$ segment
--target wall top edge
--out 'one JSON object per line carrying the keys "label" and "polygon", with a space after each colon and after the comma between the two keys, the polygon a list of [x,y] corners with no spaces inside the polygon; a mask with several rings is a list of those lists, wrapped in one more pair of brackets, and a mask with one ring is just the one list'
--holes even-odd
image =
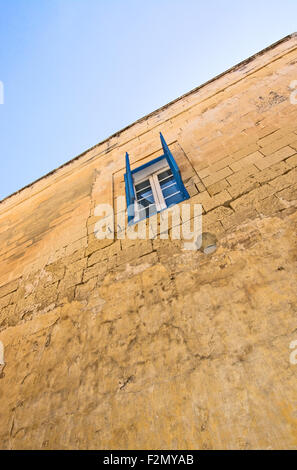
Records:
{"label": "wall top edge", "polygon": [[110,140],[119,136],[134,126],[148,119],[169,108],[176,103],[193,94],[224,76],[233,72],[256,59],[258,57],[265,54],[269,51],[286,42],[297,37],[297,32],[294,32],[263,49],[251,56],[238,63],[207,81],[173,100],[148,114],[142,117],[111,135],[100,142],[89,148],[80,154],[44,175],[6,197],[0,201],[0,209],[7,201],[12,199],[27,189],[32,187],[37,183],[48,178],[60,170],[70,165],[83,157],[91,151],[106,143]]}

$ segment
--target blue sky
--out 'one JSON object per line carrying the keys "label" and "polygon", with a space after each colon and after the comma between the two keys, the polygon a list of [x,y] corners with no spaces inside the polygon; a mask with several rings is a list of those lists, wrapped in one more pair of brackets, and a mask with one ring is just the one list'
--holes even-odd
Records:
{"label": "blue sky", "polygon": [[0,0],[0,80],[4,86],[4,104],[0,104],[0,200],[74,157],[129,124],[199,85],[237,63],[296,30],[297,0],[250,0],[246,3],[235,0],[137,0]]}

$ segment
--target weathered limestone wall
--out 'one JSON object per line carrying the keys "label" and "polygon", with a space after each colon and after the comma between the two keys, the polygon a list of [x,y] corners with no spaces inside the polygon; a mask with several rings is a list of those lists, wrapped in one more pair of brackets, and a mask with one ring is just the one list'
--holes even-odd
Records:
{"label": "weathered limestone wall", "polygon": [[[292,98],[291,82],[297,79],[297,35],[292,35],[205,85],[141,120],[1,203],[0,211],[0,339],[4,346],[5,367],[0,365],[0,449],[96,449],[171,448],[194,449],[297,448],[297,366],[290,363],[290,342],[297,339],[297,106]],[[124,154],[129,151],[133,168],[162,153],[158,131],[163,133],[179,165],[193,204],[203,203],[203,229],[218,236],[218,249],[210,256],[198,251],[184,251],[182,240],[149,240],[97,240],[94,236],[95,208],[98,203],[114,203],[117,196],[124,195]]]}

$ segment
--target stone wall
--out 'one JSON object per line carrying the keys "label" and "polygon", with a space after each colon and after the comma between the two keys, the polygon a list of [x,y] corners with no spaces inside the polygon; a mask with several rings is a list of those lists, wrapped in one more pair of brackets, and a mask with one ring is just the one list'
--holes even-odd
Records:
{"label": "stone wall", "polygon": [[[195,449],[297,448],[297,366],[290,363],[290,343],[297,338],[297,105],[292,97],[292,82],[297,79],[297,35],[292,35],[172,103],[144,118],[0,203],[0,339],[4,346],[5,365],[0,367],[0,448],[7,449]],[[97,240],[93,233],[97,219],[93,211],[99,203],[115,204],[116,198],[124,194],[125,151],[129,152],[133,168],[161,154],[159,131],[164,135],[179,166],[192,203],[201,203],[203,207],[203,230],[215,234],[218,240],[217,250],[211,256],[198,251],[184,251],[182,240],[161,240],[157,231],[154,239],[141,240],[115,239]]]}

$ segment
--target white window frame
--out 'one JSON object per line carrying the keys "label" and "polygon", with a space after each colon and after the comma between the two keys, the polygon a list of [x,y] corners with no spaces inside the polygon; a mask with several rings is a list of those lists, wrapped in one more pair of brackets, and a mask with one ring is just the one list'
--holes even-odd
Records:
{"label": "white window frame", "polygon": [[[167,165],[166,165],[150,174],[147,174],[141,178],[134,182],[134,189],[136,194],[136,186],[144,181],[149,180],[157,212],[158,212],[167,208],[166,200],[165,200],[158,177],[159,174],[171,168]],[[139,214],[140,210],[139,209],[139,205],[137,199],[135,199],[135,214],[134,221],[137,222],[140,218]],[[176,184],[175,178],[173,184]]]}

